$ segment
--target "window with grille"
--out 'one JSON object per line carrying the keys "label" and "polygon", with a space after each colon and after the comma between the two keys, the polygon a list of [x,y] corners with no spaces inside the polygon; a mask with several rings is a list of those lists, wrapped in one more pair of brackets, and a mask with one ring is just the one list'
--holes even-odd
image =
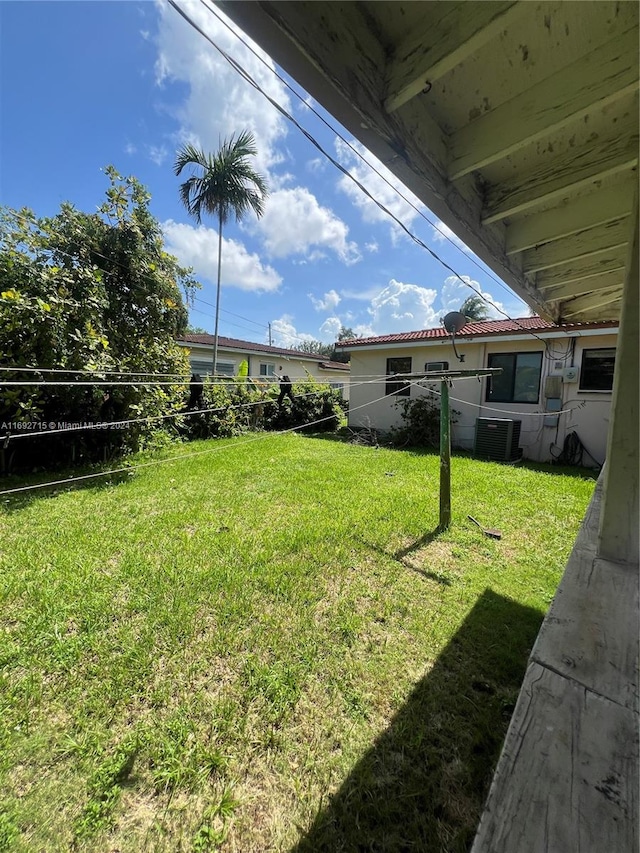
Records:
{"label": "window with grille", "polygon": [[[393,376],[396,374],[410,374],[412,369],[412,361],[411,357],[402,357],[400,358],[388,358],[386,362],[386,372],[387,376]],[[386,395],[410,396],[410,382],[397,380],[387,380],[385,392]]]}
{"label": "window with grille", "polygon": [[611,391],[613,387],[613,382],[616,352],[615,348],[584,349],[582,356],[582,365],[580,375],[579,391]]}

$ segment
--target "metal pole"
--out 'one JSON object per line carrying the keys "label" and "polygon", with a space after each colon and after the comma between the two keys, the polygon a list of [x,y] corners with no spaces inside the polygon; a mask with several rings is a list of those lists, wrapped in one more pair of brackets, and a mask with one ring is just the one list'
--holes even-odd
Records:
{"label": "metal pole", "polygon": [[440,402],[441,406],[440,419],[440,505],[439,530],[444,531],[450,526],[451,518],[451,482],[450,433],[449,387],[446,380],[442,380]]}
{"label": "metal pole", "polygon": [[221,283],[221,263],[222,241],[222,212],[220,208],[219,213],[219,228],[218,251],[217,286],[216,296],[215,319],[214,342],[212,378],[216,376],[217,372],[218,344],[219,340],[218,328],[219,324],[220,297]]}

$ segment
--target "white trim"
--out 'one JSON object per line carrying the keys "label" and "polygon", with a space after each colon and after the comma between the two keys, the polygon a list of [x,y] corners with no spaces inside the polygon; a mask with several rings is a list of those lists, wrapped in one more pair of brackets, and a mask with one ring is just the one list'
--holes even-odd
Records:
{"label": "white trim", "polygon": [[[463,336],[456,336],[456,343],[484,343],[513,342],[531,338],[531,343],[536,342],[536,336],[543,339],[576,338],[618,334],[618,327],[605,327],[597,329],[576,330],[572,332],[535,330],[535,334],[528,331],[520,333],[506,334]],[[451,338],[439,338],[435,339],[416,339],[398,342],[397,341],[384,343],[340,348],[347,352],[370,351],[384,349],[422,346],[451,345]]]}

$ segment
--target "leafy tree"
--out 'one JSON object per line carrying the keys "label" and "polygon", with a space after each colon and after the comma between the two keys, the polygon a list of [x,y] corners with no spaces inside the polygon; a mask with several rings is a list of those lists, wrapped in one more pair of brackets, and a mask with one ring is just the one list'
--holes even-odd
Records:
{"label": "leafy tree", "polygon": [[193,326],[189,324],[184,332],[187,334],[208,334],[207,330],[202,327],[197,326]]}
{"label": "leafy tree", "polygon": [[[328,360],[344,363],[348,363],[350,356],[341,350],[336,349],[336,343],[330,344],[315,340],[307,340],[298,345],[294,345],[290,348],[303,352],[324,357]],[[335,341],[341,341],[353,338],[358,337],[351,328],[342,326]]]}
{"label": "leafy tree", "polygon": [[266,180],[253,169],[249,161],[257,152],[253,135],[245,130],[235,139],[233,134],[229,139],[225,140],[216,154],[208,154],[188,143],[178,152],[174,166],[175,173],[178,177],[187,166],[198,171],[180,185],[180,198],[188,212],[200,226],[203,214],[217,215],[218,221],[218,260],[213,359],[213,376],[217,372],[218,333],[221,275],[222,231],[231,214],[235,215],[236,221],[240,221],[251,208],[259,218],[263,214],[265,197],[269,194]]}
{"label": "leafy tree", "polygon": [[323,343],[317,340],[306,340],[299,344],[292,345],[291,349],[309,354],[321,356],[329,359],[333,350],[333,345]]}
{"label": "leafy tree", "polygon": [[463,303],[460,310],[469,320],[476,321],[481,321],[486,320],[489,316],[489,311],[487,303],[478,295],[470,295]]}
{"label": "leafy tree", "polygon": [[[53,218],[37,218],[29,209],[0,211],[0,364],[17,370],[3,373],[7,381],[88,381],[87,370],[95,374],[97,380],[114,385],[5,386],[0,393],[0,423],[69,422],[154,417],[180,408],[185,388],[143,383],[144,375],[162,373],[188,375],[188,358],[174,340],[186,329],[187,315],[183,294],[190,298],[196,285],[189,271],[179,266],[176,259],[164,251],[161,228],[149,210],[149,194],[134,177],[124,178],[112,166],[105,169],[110,182],[105,201],[94,214],[82,213],[66,202]],[[102,457],[104,453],[136,449],[161,422],[137,423],[124,430],[86,431],[15,441],[17,451],[35,465]],[[116,372],[140,374],[140,385],[116,384],[130,380],[128,376],[117,377]],[[66,370],[60,374],[19,370],[23,367]]]}

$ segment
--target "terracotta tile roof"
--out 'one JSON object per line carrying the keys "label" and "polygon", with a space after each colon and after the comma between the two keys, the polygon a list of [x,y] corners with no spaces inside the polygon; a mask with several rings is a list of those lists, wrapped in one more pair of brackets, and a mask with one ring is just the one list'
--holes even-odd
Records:
{"label": "terracotta tile roof", "polygon": [[[253,342],[219,336],[218,345],[220,349],[235,349],[254,352],[262,352],[277,355],[300,358],[300,357],[315,361],[323,361],[323,356],[303,352],[291,349],[281,348]],[[195,343],[213,346],[214,342],[214,336],[210,334],[186,334],[177,339],[178,343]]]}
{"label": "terracotta tile roof", "polygon": [[[557,325],[547,321],[538,316],[533,316],[508,320],[471,321],[455,336],[460,339],[478,337],[488,337],[498,335],[527,334],[531,332],[540,333],[551,330],[571,332],[582,329],[617,328],[619,322],[613,321],[594,323],[578,323]],[[409,343],[437,339],[444,339],[450,336],[443,326],[434,328],[363,338],[359,338],[341,341],[336,343],[336,347],[350,349],[361,346],[397,343]]]}

